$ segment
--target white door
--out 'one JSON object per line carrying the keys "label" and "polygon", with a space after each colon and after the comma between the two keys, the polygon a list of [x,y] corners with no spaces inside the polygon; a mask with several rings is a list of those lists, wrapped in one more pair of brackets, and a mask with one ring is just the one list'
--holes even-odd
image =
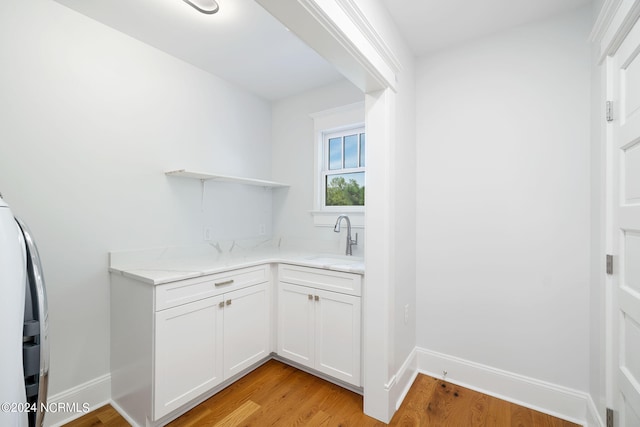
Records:
{"label": "white door", "polygon": [[361,335],[361,298],[355,296],[320,290],[314,290],[315,310],[315,337],[315,359],[315,365],[316,369],[331,376],[356,386],[360,386]]}
{"label": "white door", "polygon": [[617,270],[612,279],[615,287],[614,300],[614,336],[615,346],[614,351],[616,364],[614,376],[614,399],[616,406],[616,425],[620,427],[640,427],[640,23],[636,23],[610,62],[609,67],[612,76],[615,119],[612,125],[612,162],[614,198],[613,215],[613,246],[618,255]]}
{"label": "white door", "polygon": [[269,311],[269,300],[267,283],[263,283],[225,294],[224,323],[224,376],[225,380],[269,355],[270,320]]}
{"label": "white door", "polygon": [[278,295],[278,355],[311,368],[314,366],[314,289],[282,282],[280,281]]}
{"label": "white door", "polygon": [[222,382],[222,332],[223,308],[220,304],[224,301],[220,295],[157,312],[155,323],[156,332],[154,370],[154,421],[159,419]]}

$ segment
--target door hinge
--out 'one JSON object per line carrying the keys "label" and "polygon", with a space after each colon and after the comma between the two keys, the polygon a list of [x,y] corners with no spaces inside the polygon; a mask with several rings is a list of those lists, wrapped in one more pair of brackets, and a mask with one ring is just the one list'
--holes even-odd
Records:
{"label": "door hinge", "polygon": [[613,274],[613,255],[607,254],[606,257],[606,274],[611,275]]}
{"label": "door hinge", "polygon": [[606,427],[614,427],[614,413],[613,409],[609,408],[606,408]]}
{"label": "door hinge", "polygon": [[607,122],[611,122],[614,120],[613,115],[613,102],[611,101],[606,101],[606,120]]}

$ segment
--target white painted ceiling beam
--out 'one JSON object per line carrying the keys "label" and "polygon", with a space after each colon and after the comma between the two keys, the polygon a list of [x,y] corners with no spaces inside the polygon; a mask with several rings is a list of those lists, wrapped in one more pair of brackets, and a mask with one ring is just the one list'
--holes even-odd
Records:
{"label": "white painted ceiling beam", "polygon": [[396,83],[397,64],[389,56],[385,57],[384,43],[370,28],[365,26],[366,20],[355,19],[358,13],[356,3],[346,0],[255,0],[269,12],[340,71],[343,75],[364,92],[371,92],[387,88],[395,89]]}

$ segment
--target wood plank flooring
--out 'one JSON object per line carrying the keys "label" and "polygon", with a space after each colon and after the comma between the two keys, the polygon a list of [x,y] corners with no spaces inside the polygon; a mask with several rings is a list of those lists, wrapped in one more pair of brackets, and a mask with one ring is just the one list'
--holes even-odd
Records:
{"label": "wood plank flooring", "polygon": [[[194,427],[198,426],[221,427],[307,426],[376,427],[384,424],[362,413],[363,400],[361,396],[277,361],[272,360],[228,387],[171,423],[170,427]],[[459,427],[578,427],[575,424],[461,387],[419,374],[401,407],[390,422],[390,426]],[[65,425],[69,427],[118,427],[130,425],[109,404]]]}

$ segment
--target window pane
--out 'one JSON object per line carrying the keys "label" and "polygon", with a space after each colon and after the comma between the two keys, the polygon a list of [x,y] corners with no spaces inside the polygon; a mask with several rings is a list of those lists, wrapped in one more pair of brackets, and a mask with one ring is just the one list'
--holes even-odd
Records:
{"label": "window pane", "polygon": [[329,170],[342,169],[342,138],[329,138]]}
{"label": "window pane", "polygon": [[361,134],[360,135],[360,167],[365,167],[365,154],[366,138],[364,133],[363,133]]}
{"label": "window pane", "polygon": [[325,184],[326,206],[364,206],[365,176],[365,172],[356,172],[358,173],[337,174],[327,175]]}
{"label": "window pane", "polygon": [[344,136],[344,159],[345,157],[344,166],[346,168],[358,168],[358,136],[356,133],[355,135]]}

